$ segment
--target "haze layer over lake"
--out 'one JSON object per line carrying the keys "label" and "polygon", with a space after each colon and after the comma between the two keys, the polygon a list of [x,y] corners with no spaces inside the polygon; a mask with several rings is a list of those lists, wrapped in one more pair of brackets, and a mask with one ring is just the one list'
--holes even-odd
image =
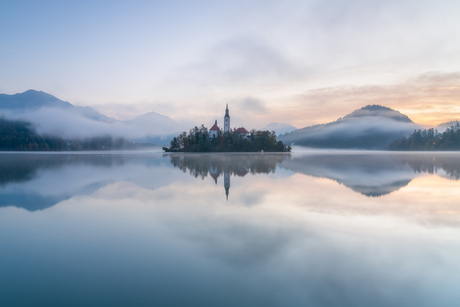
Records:
{"label": "haze layer over lake", "polygon": [[290,154],[164,154],[159,152],[52,154],[0,153],[0,306],[101,306],[167,306],[458,306],[460,299],[460,164],[459,153],[402,153],[347,151],[297,151]]}

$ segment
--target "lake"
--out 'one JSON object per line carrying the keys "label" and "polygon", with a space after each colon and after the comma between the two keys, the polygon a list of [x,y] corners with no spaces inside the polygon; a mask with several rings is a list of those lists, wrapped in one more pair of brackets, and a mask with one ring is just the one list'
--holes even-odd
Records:
{"label": "lake", "polygon": [[460,306],[460,153],[411,153],[309,150],[295,148],[292,154],[165,154],[160,152],[34,153],[0,153],[0,306],[374,306]]}

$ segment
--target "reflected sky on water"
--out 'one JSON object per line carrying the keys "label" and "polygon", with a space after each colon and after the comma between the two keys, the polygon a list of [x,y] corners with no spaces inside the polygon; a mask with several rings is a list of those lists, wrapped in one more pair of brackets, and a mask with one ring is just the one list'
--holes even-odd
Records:
{"label": "reflected sky on water", "polygon": [[165,154],[160,153],[96,154],[0,154],[0,305],[121,305],[256,306],[458,306],[460,274],[460,155],[456,153],[417,153],[413,154],[366,152],[305,151],[288,154]]}

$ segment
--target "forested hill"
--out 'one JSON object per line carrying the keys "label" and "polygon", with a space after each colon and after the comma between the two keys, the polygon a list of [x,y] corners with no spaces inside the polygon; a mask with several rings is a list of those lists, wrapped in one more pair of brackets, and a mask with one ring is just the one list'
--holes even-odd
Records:
{"label": "forested hill", "polygon": [[390,108],[378,105],[369,105],[357,110],[356,110],[349,114],[342,119],[349,119],[363,117],[374,117],[374,118],[378,117],[390,119],[394,120],[398,122],[409,123],[414,123],[408,116]]}
{"label": "forested hill", "polygon": [[399,139],[404,136],[409,136],[411,132],[419,127],[411,121],[409,117],[399,112],[383,106],[375,105],[368,105],[332,122],[325,124],[316,125],[300,129],[280,136],[279,139],[288,144],[304,145],[304,146],[324,148],[352,148],[375,149],[383,149],[394,140]]}
{"label": "forested hill", "polygon": [[392,142],[389,146],[389,150],[406,150],[411,151],[434,150],[460,150],[460,123],[456,121],[456,124],[446,129],[443,133],[439,133],[436,129],[421,130],[417,130],[407,138],[403,138]]}
{"label": "forested hill", "polygon": [[76,150],[106,150],[132,148],[133,144],[121,138],[114,139],[111,137],[98,137],[79,140],[79,139],[68,140],[57,137],[41,136],[36,134],[30,122],[23,121],[14,121],[3,118],[0,118],[0,151],[53,151]]}

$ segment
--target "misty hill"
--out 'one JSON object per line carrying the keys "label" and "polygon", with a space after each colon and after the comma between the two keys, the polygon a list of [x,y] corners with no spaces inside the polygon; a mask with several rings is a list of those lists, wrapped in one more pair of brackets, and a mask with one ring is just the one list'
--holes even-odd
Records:
{"label": "misty hill", "polygon": [[294,131],[280,136],[279,139],[288,144],[295,143],[293,144],[312,147],[327,148],[351,148],[374,149],[382,149],[386,147],[394,140],[409,136],[419,126],[415,124],[405,115],[389,108],[377,105],[368,105],[330,123],[311,126]]}
{"label": "misty hill", "polygon": [[139,116],[131,120],[124,121],[129,125],[138,127],[143,129],[147,131],[156,131],[161,130],[165,134],[176,133],[180,131],[179,124],[175,121],[169,117],[155,112],[150,112]]}
{"label": "misty hill", "polygon": [[124,138],[140,143],[161,144],[168,144],[174,135],[180,132],[179,125],[169,117],[153,112],[142,115],[132,120],[124,121],[117,120],[100,113],[89,107],[75,106],[68,102],[64,101],[44,92],[33,90],[29,90],[25,92],[12,95],[0,94],[0,115],[10,120],[29,122],[35,133],[40,136],[53,136],[65,139],[83,139],[99,137]]}
{"label": "misty hill", "polygon": [[71,111],[71,112],[76,113],[89,119],[101,121],[116,121],[113,119],[101,114],[90,107],[85,107],[75,106],[68,102],[61,100],[50,94],[41,91],[29,90],[25,92],[12,95],[4,94],[0,94],[0,109],[10,111],[15,114],[31,111],[35,111],[41,108],[54,108]]}
{"label": "misty hill", "polygon": [[0,151],[52,151],[75,150],[102,150],[125,149],[131,149],[135,146],[124,138],[113,138],[109,136],[85,138],[83,139],[65,139],[54,136],[44,136],[38,135],[30,122],[10,120],[0,117]]}
{"label": "misty hill", "polygon": [[4,94],[0,94],[0,108],[3,109],[17,110],[22,109],[37,109],[41,107],[56,107],[65,108],[73,106],[69,103],[61,100],[51,95],[41,91],[29,90],[22,93],[18,93],[13,95]]}
{"label": "misty hill", "polygon": [[[173,137],[182,131],[181,126],[175,121],[169,117],[160,114],[155,112],[150,112],[139,116],[131,120],[123,122],[130,127],[144,132],[145,133],[139,133],[139,137],[132,139],[136,143],[145,143],[161,145],[168,145]],[[152,132],[149,134],[145,132]],[[151,133],[153,132],[160,132],[158,133]]]}
{"label": "misty hill", "polygon": [[370,105],[354,111],[343,118],[346,119],[366,117],[380,117],[385,118],[392,119],[399,122],[413,123],[411,119],[407,116],[401,113],[390,108],[378,105]]}
{"label": "misty hill", "polygon": [[275,135],[279,135],[291,132],[297,130],[297,128],[291,125],[284,123],[282,123],[272,122],[260,130],[265,131],[275,131]]}

